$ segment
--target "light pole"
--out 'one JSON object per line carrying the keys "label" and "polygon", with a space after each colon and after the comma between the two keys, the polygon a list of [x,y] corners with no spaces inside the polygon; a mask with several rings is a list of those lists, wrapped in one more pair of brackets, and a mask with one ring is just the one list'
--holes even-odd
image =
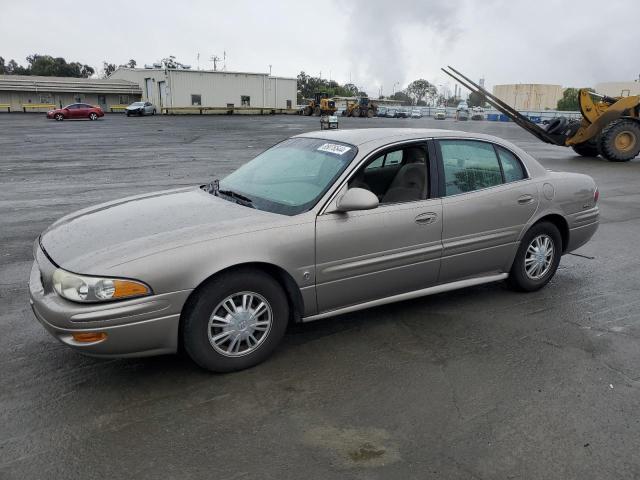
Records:
{"label": "light pole", "polygon": [[395,95],[395,89],[398,84],[399,86],[399,82],[395,82],[393,85],[392,94],[392,96]]}

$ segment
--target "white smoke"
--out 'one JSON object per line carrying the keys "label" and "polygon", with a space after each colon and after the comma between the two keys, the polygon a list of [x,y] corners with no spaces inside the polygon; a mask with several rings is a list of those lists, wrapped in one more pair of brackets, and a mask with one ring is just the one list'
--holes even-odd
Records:
{"label": "white smoke", "polygon": [[461,4],[457,0],[351,0],[340,5],[347,4],[350,12],[346,36],[346,47],[352,81],[372,93],[382,85],[384,95],[390,95],[395,87],[395,92],[406,86],[406,82],[414,79],[407,79],[408,64],[405,50],[424,48],[426,62],[434,45],[404,45],[405,32],[410,29],[426,29],[442,37],[445,43],[454,41],[459,31],[456,22],[456,13]]}

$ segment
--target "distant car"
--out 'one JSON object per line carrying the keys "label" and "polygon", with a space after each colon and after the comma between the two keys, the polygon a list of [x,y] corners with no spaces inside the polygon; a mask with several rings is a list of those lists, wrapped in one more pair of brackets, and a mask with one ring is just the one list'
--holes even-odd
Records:
{"label": "distant car", "polygon": [[480,107],[473,107],[471,113],[471,120],[483,120],[484,118],[484,109]]}
{"label": "distant car", "polygon": [[[79,352],[102,357],[148,356],[183,351],[202,367],[224,373],[250,367],[266,359],[280,343],[289,323],[310,321],[412,298],[503,280],[519,291],[538,291],[554,277],[562,256],[586,244],[598,228],[598,191],[593,178],[582,174],[549,171],[524,151],[509,142],[487,135],[442,130],[370,128],[309,132],[278,143],[218,182],[148,193],[89,207],[61,218],[38,237],[33,248],[35,258],[30,277],[30,301],[35,316],[56,339]],[[567,272],[554,282],[554,295],[563,295],[568,287],[580,287],[581,277]],[[532,310],[524,299],[509,300],[513,318]],[[475,290],[473,302],[490,301],[491,290]],[[449,308],[453,313],[460,297],[449,297]],[[402,318],[401,307],[387,315]],[[60,365],[71,360],[60,354]]]}
{"label": "distant car", "polygon": [[125,112],[127,116],[133,115],[137,115],[141,116],[146,115],[155,115],[156,111],[155,107],[152,103],[148,102],[144,102],[140,101],[141,102],[135,102],[128,106]]}
{"label": "distant car", "polygon": [[442,120],[446,119],[446,109],[444,108],[439,108],[435,111],[434,118],[435,119]]}
{"label": "distant car", "polygon": [[409,118],[410,112],[409,114],[409,110],[405,108],[402,108],[397,111],[396,119],[397,118]]}
{"label": "distant car", "polygon": [[457,110],[469,110],[469,107],[466,101],[463,101],[459,102],[458,107],[457,105]]}
{"label": "distant car", "polygon": [[380,117],[386,117],[387,107],[379,107],[377,112],[377,116]]}
{"label": "distant car", "polygon": [[393,108],[389,108],[391,109],[388,109],[385,116],[388,118],[396,118],[398,113],[398,110]]}
{"label": "distant car", "polygon": [[412,111],[411,109],[410,117],[413,118],[422,118],[422,111],[419,109],[413,109]]}
{"label": "distant car", "polygon": [[48,119],[54,119],[57,121],[61,121],[67,119],[76,119],[87,118],[91,120],[96,120],[100,117],[104,117],[104,112],[100,107],[82,103],[75,103],[62,108],[48,111],[46,115]]}

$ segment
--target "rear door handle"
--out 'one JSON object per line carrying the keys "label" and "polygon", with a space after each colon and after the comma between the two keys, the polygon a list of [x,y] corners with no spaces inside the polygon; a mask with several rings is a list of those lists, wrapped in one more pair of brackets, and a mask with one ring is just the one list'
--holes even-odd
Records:
{"label": "rear door handle", "polygon": [[415,218],[415,222],[419,224],[429,224],[434,223],[437,218],[437,214],[433,212],[425,212],[427,213],[422,213],[416,216]]}
{"label": "rear door handle", "polygon": [[524,205],[532,203],[534,201],[534,197],[531,195],[527,195],[529,194],[525,195],[522,195],[522,196],[518,198],[518,204]]}

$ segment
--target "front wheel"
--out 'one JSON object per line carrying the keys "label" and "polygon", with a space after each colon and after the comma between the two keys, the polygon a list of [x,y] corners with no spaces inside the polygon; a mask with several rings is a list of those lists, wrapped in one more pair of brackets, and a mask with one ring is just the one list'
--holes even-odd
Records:
{"label": "front wheel", "polygon": [[620,119],[612,122],[604,128],[600,136],[599,145],[599,150],[604,158],[610,161],[617,162],[623,162],[628,161],[636,157],[640,152],[640,123],[634,120],[628,119]]}
{"label": "front wheel", "polygon": [[93,112],[89,114],[89,118],[92,122],[93,121],[97,120],[98,117],[96,113]]}
{"label": "front wheel", "polygon": [[549,222],[541,222],[536,224],[524,235],[517,252],[508,279],[509,285],[516,290],[530,292],[535,291],[545,286],[555,274],[559,264],[562,253],[562,238],[558,229],[555,225]]}
{"label": "front wheel", "polygon": [[59,113],[54,116],[54,117],[56,121],[62,121],[64,120],[64,116],[60,113]]}
{"label": "front wheel", "polygon": [[198,290],[184,313],[182,334],[184,348],[189,356],[201,367],[216,372],[229,372],[248,368],[264,361],[275,349],[284,335],[288,323],[289,309],[286,296],[281,286],[269,275],[260,271],[246,269],[223,274],[213,279]]}

